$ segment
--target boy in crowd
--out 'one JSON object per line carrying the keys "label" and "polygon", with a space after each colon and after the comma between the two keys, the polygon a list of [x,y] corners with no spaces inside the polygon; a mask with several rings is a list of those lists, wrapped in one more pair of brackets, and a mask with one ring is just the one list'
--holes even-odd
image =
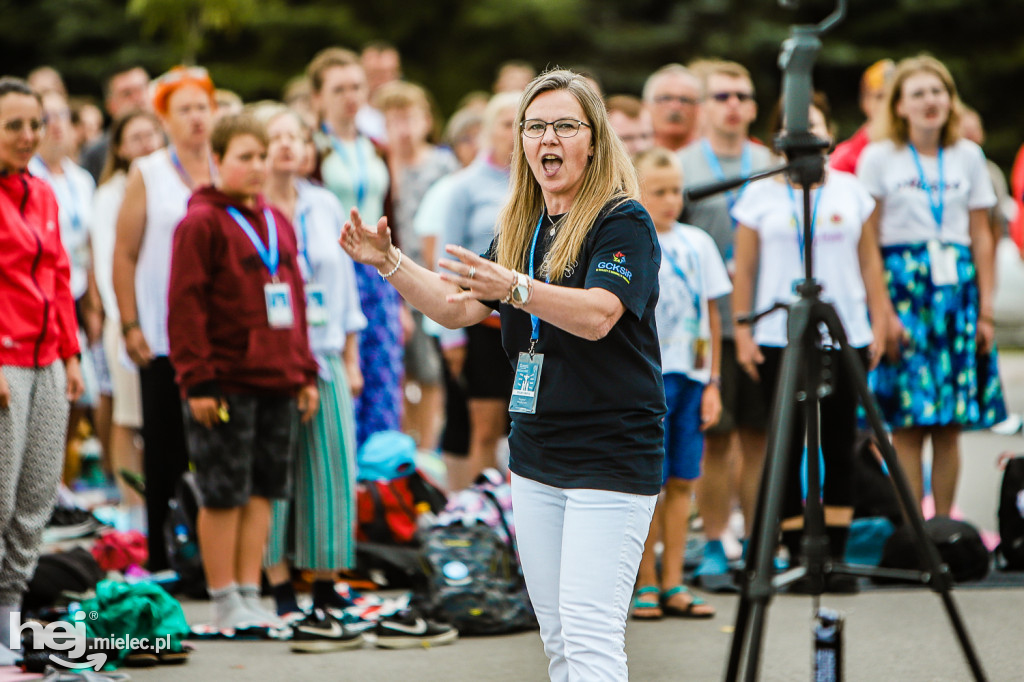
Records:
{"label": "boy in crowd", "polygon": [[267,135],[261,123],[247,115],[228,115],[216,123],[210,144],[218,172],[214,185],[200,188],[190,199],[188,211],[174,234],[168,301],[170,352],[183,396],[188,442],[201,497],[198,524],[199,542],[213,608],[213,625],[221,630],[278,624],[276,617],[263,610],[259,602],[260,569],[270,520],[270,499],[286,497],[298,414],[308,421],[318,408],[317,367],[308,342],[302,277],[297,262],[297,245],[293,228],[283,214],[265,204],[259,194],[266,180]]}
{"label": "boy in crowd", "polygon": [[[675,221],[683,209],[683,177],[678,158],[665,148],[653,148],[634,158],[642,188],[642,201],[656,228],[662,253],[659,281],[661,294],[656,311],[668,412],[665,419],[664,498],[658,502],[640,565],[633,615],[636,619],[659,619],[664,615],[688,618],[712,618],[715,608],[689,592],[682,580],[683,560],[694,481],[700,477],[704,430],[718,422],[722,407],[720,394],[721,322],[717,299],[729,294],[733,287],[713,239],[704,230]],[[655,543],[663,541],[662,571],[660,583],[656,572]]]}

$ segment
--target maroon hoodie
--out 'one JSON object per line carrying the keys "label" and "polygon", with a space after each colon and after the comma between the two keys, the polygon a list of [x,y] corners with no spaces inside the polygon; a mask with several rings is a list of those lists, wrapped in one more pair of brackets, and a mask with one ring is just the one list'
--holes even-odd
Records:
{"label": "maroon hoodie", "polygon": [[272,329],[268,322],[264,285],[273,281],[254,244],[226,210],[233,205],[257,232],[264,246],[268,245],[268,229],[262,209],[270,207],[259,197],[255,208],[245,206],[213,187],[202,187],[190,197],[187,213],[176,229],[173,240],[168,305],[170,356],[184,397],[209,396],[227,393],[289,394],[316,381],[317,367],[308,342],[302,277],[297,262],[297,245],[293,226],[278,210],[270,208],[277,227],[280,256],[277,280],[290,286],[295,321],[289,329]]}

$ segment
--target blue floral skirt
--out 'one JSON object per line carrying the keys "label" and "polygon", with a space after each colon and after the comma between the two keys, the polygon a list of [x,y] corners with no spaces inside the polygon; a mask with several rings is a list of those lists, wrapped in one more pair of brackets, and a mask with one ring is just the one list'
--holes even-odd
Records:
{"label": "blue floral skirt", "polygon": [[870,377],[871,386],[887,423],[893,429],[916,427],[959,425],[965,428],[986,428],[1007,418],[998,370],[996,350],[985,356],[977,353],[976,340],[979,300],[975,268],[969,247],[955,245],[959,285],[935,286],[932,281],[930,259],[926,244],[883,246],[882,253],[889,293],[897,314],[910,338],[895,364],[884,358]]}

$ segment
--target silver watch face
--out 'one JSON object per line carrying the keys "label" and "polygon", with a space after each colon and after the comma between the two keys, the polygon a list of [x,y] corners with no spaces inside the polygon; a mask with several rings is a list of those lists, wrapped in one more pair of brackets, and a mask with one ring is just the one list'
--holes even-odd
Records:
{"label": "silver watch face", "polygon": [[518,304],[522,304],[526,299],[529,290],[527,286],[523,285],[518,285],[513,288],[512,295],[512,301]]}

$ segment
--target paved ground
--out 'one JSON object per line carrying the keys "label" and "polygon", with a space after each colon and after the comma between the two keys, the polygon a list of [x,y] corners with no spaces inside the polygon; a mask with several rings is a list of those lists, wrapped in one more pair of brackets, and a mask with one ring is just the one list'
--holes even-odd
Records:
{"label": "paved ground", "polygon": [[[509,682],[546,679],[546,663],[537,634],[531,633],[512,636],[464,639],[453,645],[429,650],[383,651],[368,646],[362,650],[318,655],[293,655],[283,642],[198,642],[196,653],[185,667],[132,671],[134,679],[150,682],[169,680],[416,680],[420,682],[486,681]],[[872,591],[849,597],[829,597],[823,603],[846,613],[846,680],[956,682],[971,679],[938,596],[924,589]],[[655,623],[630,623],[626,634],[632,679],[641,681],[722,679],[737,599],[732,596],[706,595],[720,613],[711,621],[669,620]],[[961,589],[953,593],[991,681],[1024,680],[1024,650],[1020,640],[1024,624],[1024,590],[998,589]],[[812,599],[785,595],[771,601],[761,680],[804,680],[810,678]],[[986,432],[965,435],[959,506],[966,517],[982,527],[994,528],[999,476],[993,464],[1002,450],[1024,450],[1021,437],[1001,437]],[[1011,410],[1024,412],[1024,353],[1005,354],[1001,367]],[[206,620],[208,605],[188,602],[185,609],[191,619]]]}

